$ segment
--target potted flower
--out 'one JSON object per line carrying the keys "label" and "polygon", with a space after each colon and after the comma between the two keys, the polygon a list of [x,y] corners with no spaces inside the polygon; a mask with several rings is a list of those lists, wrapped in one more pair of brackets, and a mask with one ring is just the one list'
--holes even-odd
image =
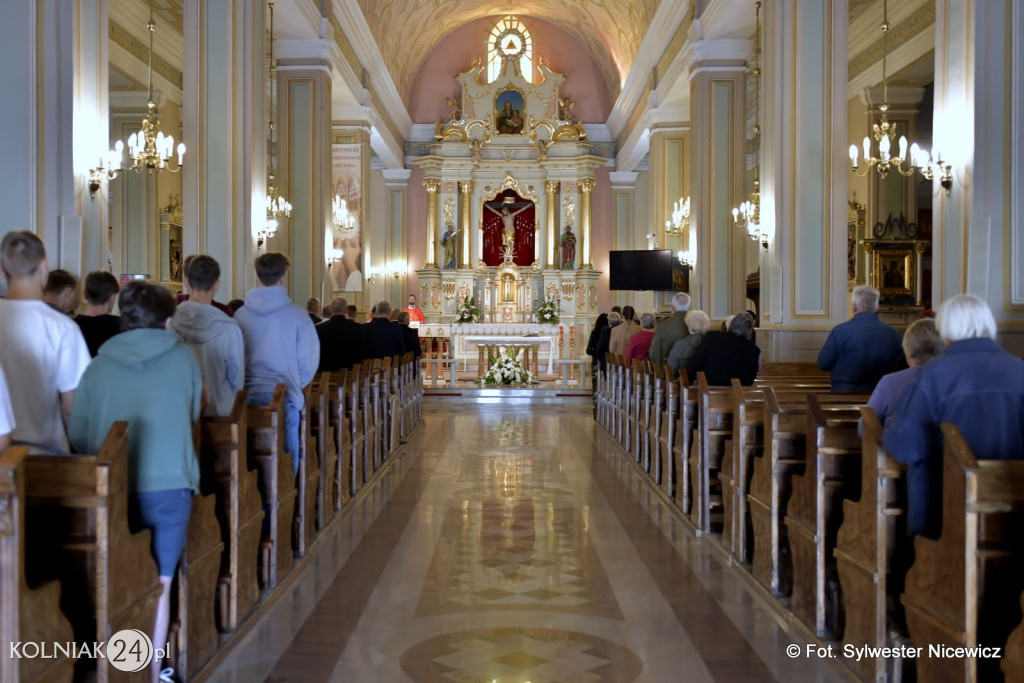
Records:
{"label": "potted flower", "polygon": [[537,323],[554,325],[559,324],[558,307],[555,301],[549,299],[540,305],[534,313],[534,319]]}
{"label": "potted flower", "polygon": [[490,357],[490,368],[480,381],[482,384],[499,385],[527,384],[533,381],[533,375],[521,363],[517,358],[517,353],[510,349],[506,349],[496,358]]}
{"label": "potted flower", "polygon": [[476,323],[480,314],[480,310],[475,304],[474,298],[471,297],[458,307],[456,321],[458,323]]}

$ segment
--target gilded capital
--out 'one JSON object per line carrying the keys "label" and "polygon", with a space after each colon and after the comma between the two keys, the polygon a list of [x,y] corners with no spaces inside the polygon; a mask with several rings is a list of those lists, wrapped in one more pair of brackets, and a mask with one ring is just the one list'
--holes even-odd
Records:
{"label": "gilded capital", "polygon": [[589,194],[594,188],[596,183],[595,179],[591,178],[581,179],[578,183],[581,193]]}
{"label": "gilded capital", "polygon": [[558,191],[560,185],[559,181],[545,181],[545,192],[550,195],[556,194]]}
{"label": "gilded capital", "polygon": [[433,178],[425,178],[423,181],[423,185],[428,193],[436,193],[440,186],[440,180]]}
{"label": "gilded capital", "polygon": [[459,186],[460,192],[465,195],[471,194],[473,189],[473,181],[459,181]]}

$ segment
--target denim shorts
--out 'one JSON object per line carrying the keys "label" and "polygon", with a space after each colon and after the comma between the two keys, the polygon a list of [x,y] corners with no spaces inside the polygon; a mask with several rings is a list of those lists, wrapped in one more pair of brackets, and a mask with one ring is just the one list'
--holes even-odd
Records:
{"label": "denim shorts", "polygon": [[173,577],[179,560],[185,547],[192,504],[192,489],[178,489],[136,493],[136,502],[138,506],[139,519],[143,527],[152,530],[152,552],[158,564],[160,577]]}
{"label": "denim shorts", "polygon": [[[293,477],[298,474],[299,459],[301,410],[286,396],[284,403],[285,404],[284,445],[286,451],[292,455]],[[252,392],[248,398],[248,406],[269,406],[273,396],[273,392]]]}

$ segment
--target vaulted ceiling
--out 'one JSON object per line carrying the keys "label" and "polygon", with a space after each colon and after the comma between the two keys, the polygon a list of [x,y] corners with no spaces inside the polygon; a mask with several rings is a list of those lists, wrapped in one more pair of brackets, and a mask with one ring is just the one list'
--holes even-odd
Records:
{"label": "vaulted ceiling", "polygon": [[595,59],[605,78],[610,96],[614,99],[618,94],[661,0],[534,0],[528,3],[514,3],[509,0],[404,0],[388,2],[377,0],[359,0],[359,4],[401,97],[408,103],[412,81],[427,54],[452,30],[470,21],[487,16],[498,17],[511,14],[524,18],[528,28],[530,16],[540,17],[559,26],[581,41]]}

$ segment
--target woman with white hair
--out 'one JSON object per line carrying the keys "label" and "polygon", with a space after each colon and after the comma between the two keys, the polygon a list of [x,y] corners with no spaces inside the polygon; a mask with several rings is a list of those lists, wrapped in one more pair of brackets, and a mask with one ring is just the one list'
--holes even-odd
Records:
{"label": "woman with white hair", "polygon": [[626,353],[627,358],[638,360],[647,360],[649,352],[655,332],[655,318],[652,313],[646,312],[640,315],[640,330],[632,335],[627,346]]}
{"label": "woman with white hair", "polygon": [[996,342],[996,323],[987,303],[974,295],[957,295],[946,301],[937,312],[936,325],[947,346],[945,352],[922,367],[916,381],[907,389],[884,434],[883,444],[891,455],[908,466],[908,533],[937,538],[941,527],[941,471],[942,445],[940,423],[951,423],[957,426],[977,459],[1024,459],[1024,362],[999,348]]}
{"label": "woman with white hair", "polygon": [[697,349],[692,360],[693,376],[688,378],[692,384],[695,380],[698,372],[704,371],[709,385],[714,386],[729,386],[733,378],[738,379],[743,386],[751,386],[760,367],[760,350],[749,338],[753,328],[753,318],[748,314],[743,312],[731,317],[727,332],[712,331],[705,334],[703,341]]}
{"label": "woman with white hair", "polygon": [[710,317],[702,310],[693,310],[686,313],[685,322],[689,334],[677,340],[673,345],[668,356],[667,362],[672,369],[678,373],[682,370],[686,370],[691,380],[693,375],[691,371],[690,363],[696,351],[710,327]]}

